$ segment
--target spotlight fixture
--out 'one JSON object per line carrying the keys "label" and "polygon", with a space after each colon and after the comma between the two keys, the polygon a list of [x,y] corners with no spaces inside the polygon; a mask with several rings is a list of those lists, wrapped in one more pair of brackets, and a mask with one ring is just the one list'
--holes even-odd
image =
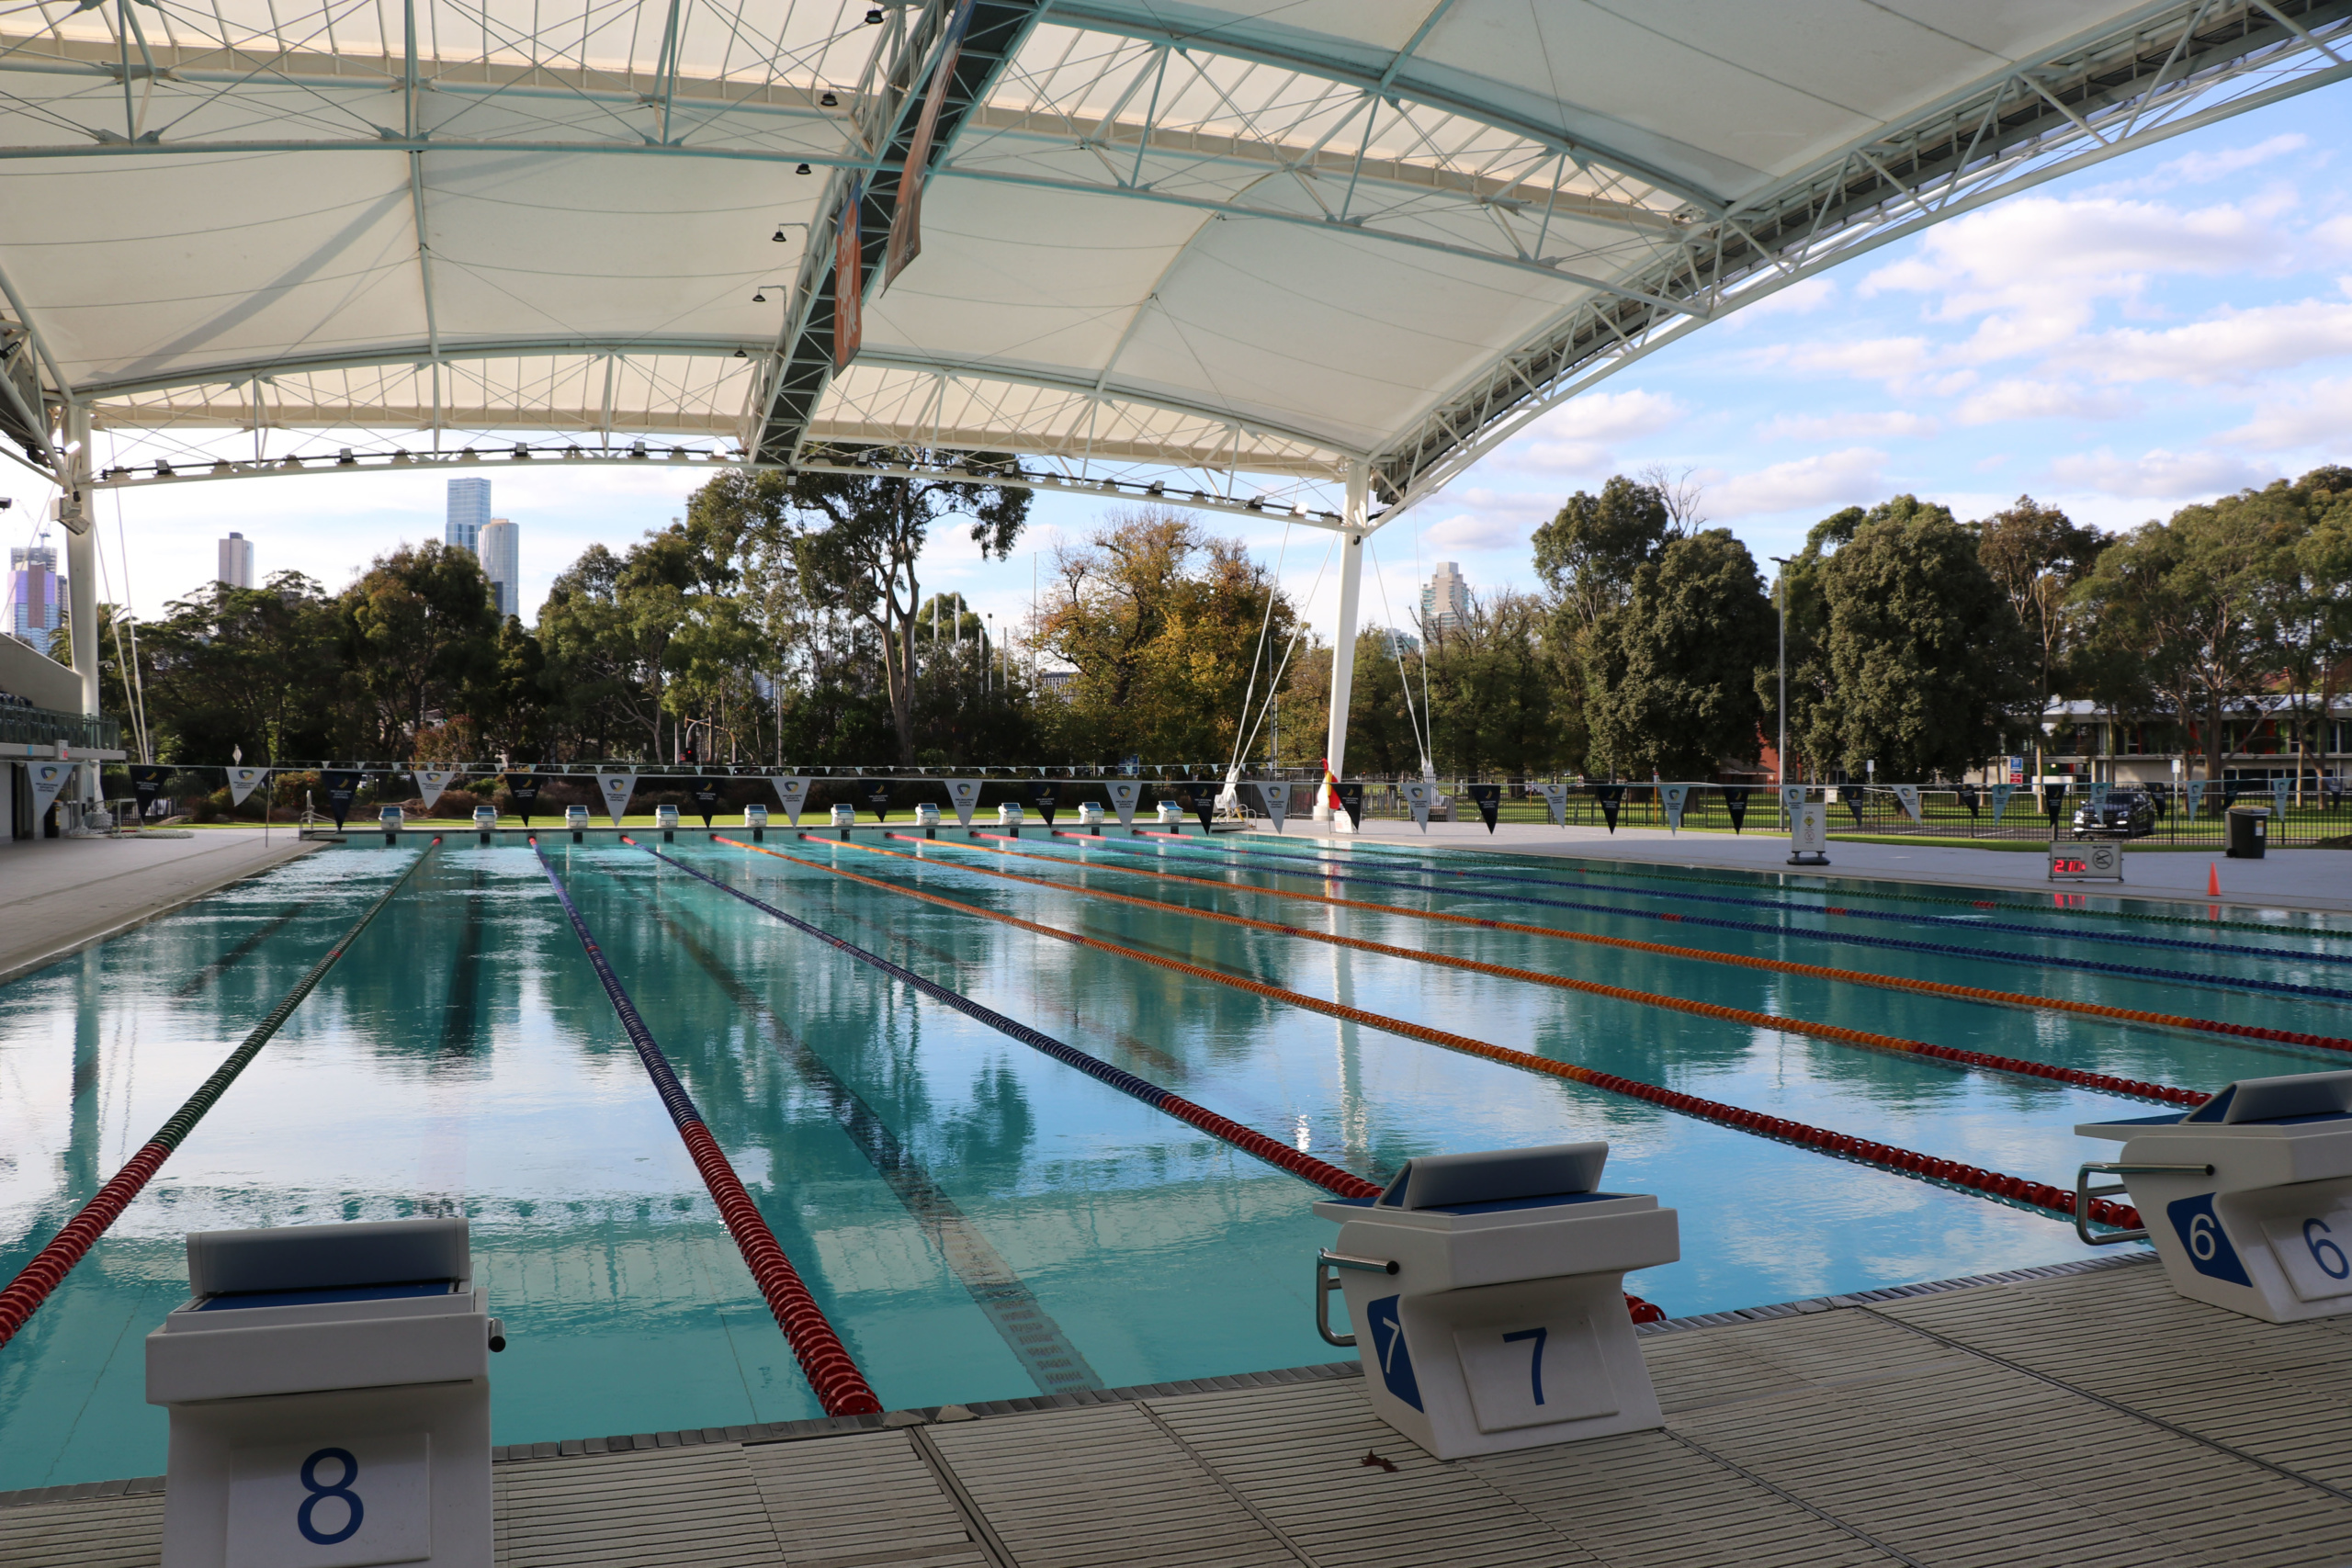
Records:
{"label": "spotlight fixture", "polygon": [[174,471],[168,461],[159,460],[154,466],[154,474],[157,479],[168,479],[174,477]]}
{"label": "spotlight fixture", "polygon": [[838,107],[838,98],[834,93],[829,90],[821,95],[820,100],[820,107]]}
{"label": "spotlight fixture", "polygon": [[[211,467],[210,472],[217,477],[225,477],[233,473],[233,466],[226,460],[218,460]],[[0,502],[0,506],[6,506],[6,502]]]}
{"label": "spotlight fixture", "polygon": [[631,459],[639,460],[648,459],[649,454],[646,444],[642,440],[633,443],[628,455]]}
{"label": "spotlight fixture", "polygon": [[526,445],[519,443],[513,447],[511,457],[514,461],[526,461],[531,459],[531,451]]}
{"label": "spotlight fixture", "polygon": [[390,460],[393,466],[410,465],[413,459],[406,449],[396,448]]}
{"label": "spotlight fixture", "polygon": [[352,449],[345,448],[340,450],[336,462],[337,467],[351,467],[359,466]]}
{"label": "spotlight fixture", "polygon": [[773,243],[787,243],[787,236],[783,228],[779,227],[772,236]]}
{"label": "spotlight fixture", "polygon": [[740,347],[735,352],[733,357],[739,359],[748,359],[748,352],[744,349]]}
{"label": "spotlight fixture", "polygon": [[474,448],[469,446],[462,449],[460,456],[462,461],[472,461],[477,459],[478,454]]}
{"label": "spotlight fixture", "polygon": [[884,20],[884,14],[882,8],[877,6],[868,8],[865,17],[866,25],[881,25]]}
{"label": "spotlight fixture", "polygon": [[752,298],[752,302],[757,303],[763,303],[766,302],[766,297],[763,292],[756,292]]}
{"label": "spotlight fixture", "polygon": [[796,174],[802,175],[807,175],[812,173],[811,165],[805,162],[798,164],[796,169]]}

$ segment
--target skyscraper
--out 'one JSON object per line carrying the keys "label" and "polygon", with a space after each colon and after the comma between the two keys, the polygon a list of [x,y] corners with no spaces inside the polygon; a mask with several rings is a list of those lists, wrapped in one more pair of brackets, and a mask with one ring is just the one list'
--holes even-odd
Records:
{"label": "skyscraper", "polygon": [[1457,628],[1464,623],[1468,612],[1467,584],[1454,561],[1441,562],[1422,595],[1421,618],[1424,633],[1441,633]]}
{"label": "skyscraper", "polygon": [[494,517],[481,528],[475,551],[490,581],[500,617],[519,615],[518,570],[518,531],[514,522]]}
{"label": "skyscraper", "polygon": [[56,550],[51,547],[38,545],[11,548],[9,565],[10,633],[46,655],[51,636],[62,624],[66,594],[56,570]]}
{"label": "skyscraper", "polygon": [[254,555],[252,543],[240,533],[233,531],[219,542],[217,581],[226,586],[245,589],[254,588]]}
{"label": "skyscraper", "polygon": [[445,531],[445,545],[477,551],[480,531],[491,522],[491,484],[487,479],[472,477],[451,479],[448,483],[447,516]]}

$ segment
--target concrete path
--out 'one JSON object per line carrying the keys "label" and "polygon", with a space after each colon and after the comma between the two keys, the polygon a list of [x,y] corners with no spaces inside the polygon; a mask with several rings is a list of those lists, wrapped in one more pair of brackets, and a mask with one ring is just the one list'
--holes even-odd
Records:
{"label": "concrete path", "polygon": [[[1373,841],[1453,850],[1492,849],[1524,853],[1626,860],[1689,867],[1715,867],[1970,886],[2052,891],[2040,851],[1970,849],[1831,840],[1827,872],[1788,866],[1789,840],[1784,833],[1754,830],[1739,835],[1625,828],[1611,834],[1602,828],[1504,823],[1491,835],[1476,820],[1464,823],[1430,823],[1426,836],[1411,822],[1367,821],[1360,837]],[[2217,870],[2223,905],[2352,913],[2352,852],[2305,849],[2274,850],[2261,861],[2233,861],[2214,853],[2180,851],[2138,851],[2126,846],[2126,884],[2070,885],[2065,890],[2098,897],[2134,896],[2205,903],[2209,870]],[[1285,825],[1291,838],[1321,831],[1317,824],[1294,820]]]}
{"label": "concrete path", "polygon": [[298,840],[293,828],[272,831],[241,829],[198,829],[187,839],[43,839],[0,843],[0,984],[87,944],[156,918],[209,893],[321,847]]}

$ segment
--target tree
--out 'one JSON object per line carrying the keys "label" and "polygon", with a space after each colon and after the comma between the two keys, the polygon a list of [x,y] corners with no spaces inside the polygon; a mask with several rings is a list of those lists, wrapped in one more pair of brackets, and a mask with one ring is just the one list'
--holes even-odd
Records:
{"label": "tree", "polygon": [[2011,507],[1978,523],[1980,558],[2002,589],[2038,654],[2038,677],[2034,689],[2037,716],[2066,680],[2065,659],[2081,636],[2069,611],[2073,590],[2091,570],[2109,537],[2095,529],[2075,525],[2060,510],[2042,506],[2029,496],[2021,496]]}
{"label": "tree", "polygon": [[[1832,699],[1833,678],[1827,649],[1828,612],[1823,580],[1827,562],[1870,519],[1887,513],[1894,502],[1873,513],[1849,506],[1822,520],[1810,530],[1804,547],[1783,564],[1778,590],[1786,626],[1786,731],[1792,758],[1783,760],[1783,768],[1800,777],[1823,778],[1837,763],[1820,750],[1814,738],[1835,747],[1835,734],[1817,726],[1816,719]],[[1776,641],[1775,660],[1758,667],[1755,680],[1765,725],[1781,723],[1781,653]]]}
{"label": "tree", "polygon": [[1550,674],[1544,643],[1548,616],[1544,604],[1531,594],[1506,590],[1489,596],[1472,592],[1461,624],[1429,642],[1427,676],[1432,747],[1440,768],[1468,775],[1498,772],[1522,777],[1555,772],[1570,762],[1573,728],[1560,722],[1560,689]]}
{"label": "tree", "polygon": [[405,757],[416,734],[435,717],[464,712],[495,673],[500,621],[487,580],[473,552],[431,541],[380,556],[340,597],[351,687],[367,712],[361,740],[378,756]]}
{"label": "tree", "polygon": [[1815,709],[1809,728],[1808,750],[1858,774],[1873,759],[1890,778],[1921,781],[1959,774],[1993,754],[2030,700],[2031,654],[2015,612],[1978,556],[1975,539],[1942,507],[1904,494],[1875,509],[1820,569],[1832,699]]}
{"label": "tree", "polygon": [[[917,479],[890,476],[797,470],[782,477],[781,503],[799,520],[789,545],[807,593],[830,598],[877,632],[884,678],[902,765],[915,760],[916,615],[923,601],[915,568],[933,525],[950,515],[969,520],[968,536],[987,557],[1007,557],[1025,524],[1031,498],[1027,489],[987,479]],[[956,456],[980,474],[1019,475],[1017,460],[995,455]],[[865,454],[854,448],[840,455],[853,462]]]}
{"label": "tree", "polygon": [[275,573],[262,589],[238,589],[214,581],[167,605],[164,619],[140,626],[141,655],[147,662],[148,711],[158,761],[220,764],[241,750],[248,761],[319,760],[351,753],[356,743],[340,694],[346,660],[341,612],[318,583],[297,571]]}
{"label": "tree", "polygon": [[1638,482],[1620,475],[1608,479],[1598,497],[1580,491],[1573,494],[1551,521],[1540,526],[1532,536],[1536,573],[1566,611],[1576,633],[1589,628],[1629,595],[1637,569],[1655,559],[1671,539],[1681,536],[1676,513],[1695,517],[1696,496],[1687,486],[1670,488]]}
{"label": "tree", "polygon": [[1773,662],[1777,619],[1752,557],[1729,530],[1715,529],[1671,541],[1657,561],[1638,568],[1627,603],[1603,615],[1585,642],[1592,750],[1614,773],[1657,773],[1668,779],[1711,779],[1726,761],[1747,763],[1758,759],[1763,705],[1757,693],[1757,671]]}

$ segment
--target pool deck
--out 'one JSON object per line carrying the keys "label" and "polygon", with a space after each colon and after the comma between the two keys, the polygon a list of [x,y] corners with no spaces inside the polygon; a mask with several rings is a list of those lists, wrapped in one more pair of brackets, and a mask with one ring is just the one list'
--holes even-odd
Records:
{"label": "pool deck", "polygon": [[271,831],[238,829],[199,829],[187,838],[42,839],[0,843],[0,983],[182,907],[205,895],[321,847],[300,841],[291,827]]}
{"label": "pool deck", "polygon": [[[2230,860],[2214,852],[2126,849],[2125,883],[2054,886],[2046,880],[2042,854],[2033,852],[1851,841],[1832,836],[1826,874],[1950,886],[2077,893],[2097,897],[2143,897],[2233,907],[2352,913],[2352,852],[2310,849],[2271,850],[2263,860]],[[1451,851],[1485,849],[1756,872],[1821,872],[1821,868],[1788,866],[1788,835],[1761,829],[1737,835],[1624,828],[1612,834],[1602,828],[1504,823],[1491,835],[1476,821],[1430,824],[1426,836],[1411,822],[1371,821],[1354,839]],[[1323,834],[1320,825],[1295,819],[1285,824],[1288,838]],[[2209,901],[2205,890],[2210,868],[2217,868],[2222,897]]]}
{"label": "pool deck", "polygon": [[[507,1568],[1074,1568],[1083,1564],[1410,1568],[1518,1564],[1756,1565],[2275,1565],[2352,1563],[2352,1317],[2278,1326],[2184,1301],[2143,1254],[1654,1325],[1640,1339],[1668,1416],[1664,1429],[1450,1463],[1435,1461],[1369,1414],[1352,1366],[853,1419],[594,1439],[502,1450],[494,1467],[498,1562]],[[164,1483],[156,1478],[0,1495],[0,1560],[16,1568],[129,1568],[159,1561]]]}

